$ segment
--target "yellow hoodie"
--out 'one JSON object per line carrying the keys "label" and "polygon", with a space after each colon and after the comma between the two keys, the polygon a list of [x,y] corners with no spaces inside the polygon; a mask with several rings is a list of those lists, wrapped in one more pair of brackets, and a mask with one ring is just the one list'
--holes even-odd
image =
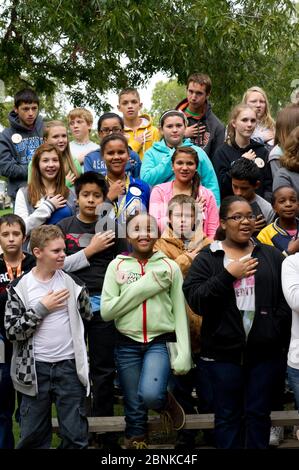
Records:
{"label": "yellow hoodie", "polygon": [[152,124],[152,120],[150,116],[146,114],[140,115],[141,123],[139,128],[135,131],[129,127],[125,126],[124,130],[127,137],[129,146],[136,152],[138,153],[141,161],[146,150],[148,150],[152,146],[154,142],[159,141],[161,137],[160,133],[157,127]]}

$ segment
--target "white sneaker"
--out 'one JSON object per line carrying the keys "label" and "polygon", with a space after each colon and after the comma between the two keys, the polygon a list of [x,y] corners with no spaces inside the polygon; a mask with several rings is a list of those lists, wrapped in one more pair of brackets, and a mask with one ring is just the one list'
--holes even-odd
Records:
{"label": "white sneaker", "polygon": [[294,425],[293,428],[293,437],[294,439],[298,439],[299,441],[299,427],[298,425]]}
{"label": "white sneaker", "polygon": [[269,445],[272,446],[277,447],[284,439],[284,428],[281,426],[272,426],[271,429],[270,434]]}

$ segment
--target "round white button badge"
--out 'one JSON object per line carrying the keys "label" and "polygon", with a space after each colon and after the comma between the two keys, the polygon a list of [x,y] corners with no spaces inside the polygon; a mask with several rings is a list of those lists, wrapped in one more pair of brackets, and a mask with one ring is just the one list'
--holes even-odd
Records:
{"label": "round white button badge", "polygon": [[258,157],[254,159],[254,163],[259,167],[257,168],[263,168],[265,165],[265,163],[263,159],[259,157]]}
{"label": "round white button badge", "polygon": [[15,144],[17,144],[21,142],[22,140],[22,136],[20,134],[16,133],[12,135],[11,138],[12,142]]}
{"label": "round white button badge", "polygon": [[138,187],[133,186],[129,188],[130,193],[133,194],[133,195],[138,197],[139,196],[143,193],[142,192]]}

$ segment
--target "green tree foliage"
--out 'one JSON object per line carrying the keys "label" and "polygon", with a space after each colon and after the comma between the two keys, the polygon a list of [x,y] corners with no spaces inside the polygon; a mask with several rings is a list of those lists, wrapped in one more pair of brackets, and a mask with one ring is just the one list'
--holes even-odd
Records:
{"label": "green tree foliage", "polygon": [[157,82],[153,90],[152,95],[152,104],[151,108],[150,113],[153,118],[156,125],[159,123],[159,118],[164,111],[175,108],[178,103],[185,98],[186,94],[186,85],[179,85],[175,79],[171,79],[166,82],[161,81]]}
{"label": "green tree foliage", "polygon": [[89,105],[98,111],[108,110],[105,94],[108,90],[116,91],[126,86],[141,86],[156,72],[161,71],[183,83],[190,72],[199,71],[208,73],[213,80],[212,100],[215,112],[221,117],[226,117],[227,110],[239,99],[246,88],[255,84],[266,88],[275,109],[289,100],[291,81],[299,77],[298,62],[298,13],[293,0],[62,0],[5,0],[0,8],[0,78],[16,90],[20,84],[32,85],[38,92],[51,97],[64,85],[69,91],[69,96],[74,105]]}

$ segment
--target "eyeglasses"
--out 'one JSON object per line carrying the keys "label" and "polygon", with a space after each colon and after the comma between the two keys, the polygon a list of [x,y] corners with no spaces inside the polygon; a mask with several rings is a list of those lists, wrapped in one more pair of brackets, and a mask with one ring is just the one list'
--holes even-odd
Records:
{"label": "eyeglasses", "polygon": [[112,128],[104,128],[100,129],[100,132],[104,134],[117,133],[121,132],[123,130],[119,127],[114,127]]}
{"label": "eyeglasses", "polygon": [[257,220],[256,219],[256,215],[255,214],[251,214],[247,216],[238,214],[239,215],[229,216],[231,217],[227,217],[223,220],[234,220],[236,222],[243,222],[246,218],[249,222]]}

